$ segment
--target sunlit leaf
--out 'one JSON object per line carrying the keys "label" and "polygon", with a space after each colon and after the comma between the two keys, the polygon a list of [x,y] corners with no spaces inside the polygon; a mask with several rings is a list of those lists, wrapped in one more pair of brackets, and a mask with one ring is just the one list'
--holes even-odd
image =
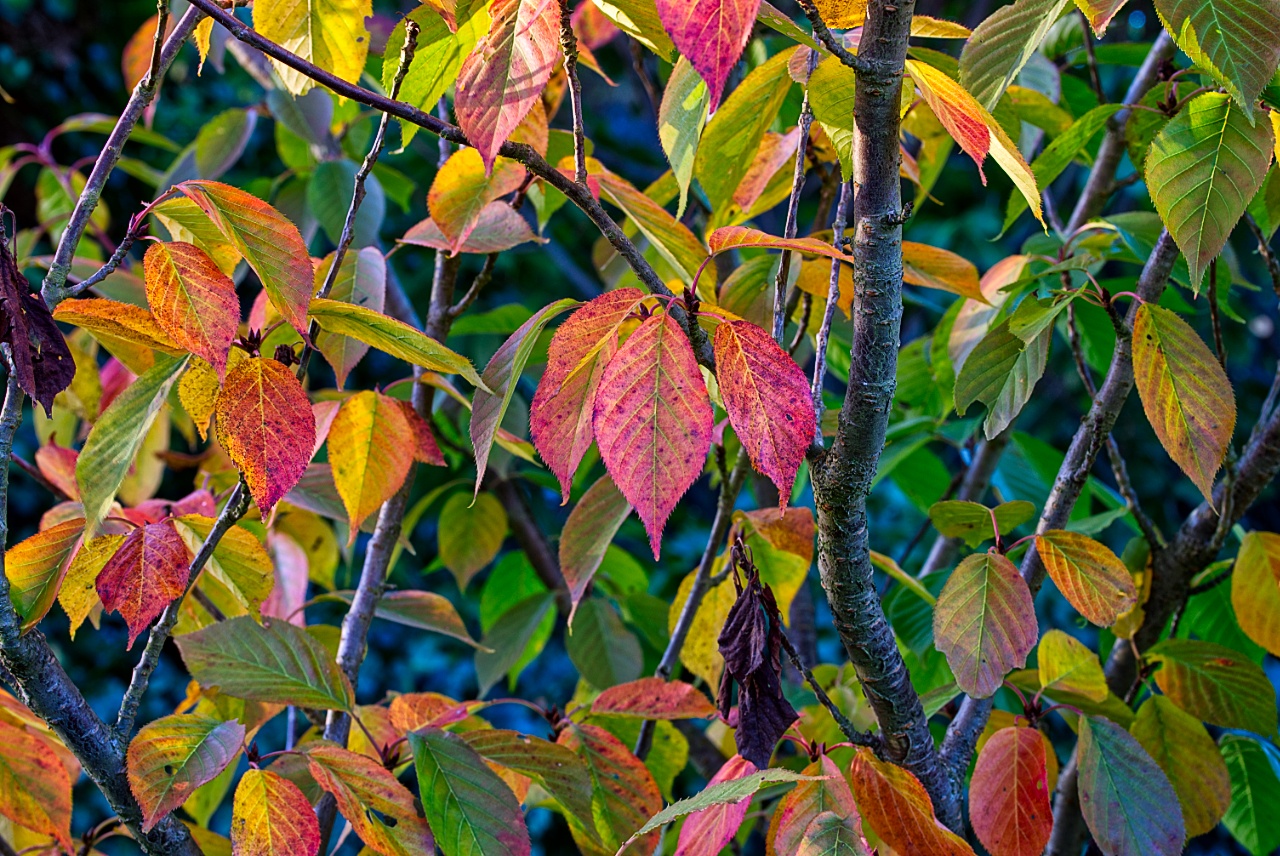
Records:
{"label": "sunlit leaf", "polygon": [[[376,247],[366,247],[358,251],[345,254],[332,288],[328,295],[329,299],[366,307],[374,312],[382,312],[384,308],[387,270],[384,258]],[[333,368],[339,389],[345,385],[349,374],[369,350],[369,344],[351,338],[322,330],[315,338],[315,346]],[[333,258],[332,253],[316,267],[316,285],[323,282],[331,267]]]}
{"label": "sunlit leaf", "polygon": [[1255,0],[1156,0],[1155,9],[1177,44],[1198,67],[1207,71],[1227,89],[1246,115],[1252,117],[1258,96],[1271,79],[1280,61],[1280,11],[1272,4]]}
{"label": "sunlit leaf", "polygon": [[8,579],[10,599],[21,621],[23,632],[33,627],[46,615],[58,595],[68,571],[69,560],[84,531],[85,520],[77,518],[47,528],[9,548],[4,554],[4,574]]}
{"label": "sunlit leaf", "polygon": [[193,244],[178,242],[167,243],[155,242],[148,248],[144,260],[148,300],[157,323],[177,345],[204,359],[217,369],[220,379],[225,376],[228,353],[239,323],[240,308],[234,284],[205,253]]}
{"label": "sunlit leaf", "polygon": [[[434,109],[442,95],[456,80],[463,61],[470,53],[476,43],[488,30],[490,22],[488,4],[479,2],[456,4],[453,24],[446,22],[443,12],[428,3],[414,9],[391,31],[384,52],[382,88],[389,92],[394,81],[405,37],[405,21],[412,20],[420,27],[413,61],[401,84],[399,99],[425,111]],[[408,146],[419,127],[407,121],[401,123],[403,145]]]}
{"label": "sunlit leaf", "polygon": [[[809,828],[819,817],[831,812],[846,820],[857,835],[861,835],[860,816],[847,780],[837,764],[826,754],[804,768],[803,775],[815,777],[809,781],[798,782],[794,788],[783,795],[773,812],[766,839],[768,856],[785,856],[792,853],[800,853]],[[855,849],[847,856],[866,856],[863,852]],[[812,856],[822,854],[821,849]]]}
{"label": "sunlit leaf", "polygon": [[1111,626],[1121,614],[1133,607],[1137,601],[1136,585],[1128,569],[1109,548],[1088,536],[1064,530],[1049,530],[1036,535],[1036,549],[1050,576],[1071,605],[1091,622],[1100,626]]}
{"label": "sunlit leaf", "polygon": [[115,554],[106,563],[97,577],[96,588],[105,610],[119,612],[129,627],[128,648],[132,646],[140,632],[159,616],[172,601],[182,596],[186,589],[190,573],[188,548],[170,522],[150,524],[134,529],[127,535]]}
{"label": "sunlit leaf", "polygon": [[[254,26],[262,36],[286,48],[302,58],[348,82],[355,83],[363,71],[371,37],[364,25],[365,19],[373,15],[370,0],[302,0],[296,3],[285,0],[270,0],[254,7]],[[307,75],[276,61],[275,67],[289,92],[296,96],[306,93],[315,84]]]}
{"label": "sunlit leaf", "polygon": [[695,70],[687,57],[682,56],[678,59],[664,90],[658,116],[658,132],[661,145],[680,189],[677,217],[683,216],[692,179],[699,140],[707,120],[709,99],[707,84]]}
{"label": "sunlit leaf", "polygon": [[1276,656],[1280,656],[1280,536],[1272,533],[1255,531],[1246,534],[1241,543],[1231,581],[1231,602],[1241,629],[1254,641]]}
{"label": "sunlit leaf", "polygon": [[1037,658],[1041,686],[1047,691],[1066,691],[1097,701],[1104,701],[1108,694],[1106,679],[1096,655],[1080,641],[1060,630],[1051,629],[1045,632],[1038,645]]}
{"label": "sunlit leaf", "polygon": [[[604,844],[603,850],[597,846],[582,846],[590,843],[590,838],[583,838],[583,832],[571,823],[577,844],[591,854],[623,852],[623,845],[632,834],[662,809],[662,797],[651,773],[622,742],[599,726],[588,724],[571,724],[557,735],[557,743],[575,752],[586,764],[592,779],[594,793],[593,804],[597,831]],[[626,856],[637,856],[650,853],[658,838],[658,833],[650,833],[624,848]]]}
{"label": "sunlit leaf", "polygon": [[[347,511],[348,519],[354,522],[363,521],[378,510],[384,502],[396,493],[410,471],[414,460],[414,448],[407,441],[412,435],[404,412],[397,401],[374,391],[366,390],[355,394],[343,403],[333,421],[327,440],[335,485]],[[353,543],[358,532],[358,526],[352,526],[348,543]]]}
{"label": "sunlit leaf", "polygon": [[372,759],[349,751],[327,741],[315,741],[307,745],[308,769],[318,785],[335,797],[339,811],[366,845],[377,853],[398,856],[428,856],[435,853],[432,831],[418,813],[413,794],[389,771]]}
{"label": "sunlit leaf", "polygon": [[1012,4],[998,8],[973,31],[960,55],[960,81],[988,109],[993,109],[1000,97],[1035,53],[1055,22],[1071,4],[1071,0],[1018,0]]}
{"label": "sunlit leaf", "polygon": [[321,843],[319,825],[310,803],[297,785],[269,770],[249,769],[243,775],[235,791],[231,829],[233,853],[239,856],[317,856]]}
{"label": "sunlit leaf", "polygon": [[681,54],[687,58],[708,86],[710,110],[714,112],[719,106],[729,74],[737,63],[750,36],[760,0],[698,0],[692,4],[670,0],[657,0],[657,11],[666,31]]}
{"label": "sunlit leaf", "polygon": [[54,837],[69,850],[71,846],[70,831],[72,803],[72,782],[67,770],[47,741],[25,729],[0,718],[0,738],[5,749],[0,755],[0,814],[22,827]]}
{"label": "sunlit leaf", "polygon": [[796,852],[796,856],[866,856],[869,852],[865,841],[855,828],[851,818],[832,811],[825,811],[816,816],[805,830]]}
{"label": "sunlit leaf", "polygon": [[149,830],[187,799],[196,788],[214,778],[239,754],[245,735],[245,727],[236,720],[225,722],[199,713],[165,717],[145,725],[130,742],[126,758],[129,784],[143,811],[143,830]]}
{"label": "sunlit leaf", "polygon": [[567,814],[584,826],[584,831],[595,832],[592,804],[593,791],[592,780],[583,760],[566,747],[533,736],[500,729],[480,729],[464,734],[467,744],[487,760],[532,779],[554,797]]}

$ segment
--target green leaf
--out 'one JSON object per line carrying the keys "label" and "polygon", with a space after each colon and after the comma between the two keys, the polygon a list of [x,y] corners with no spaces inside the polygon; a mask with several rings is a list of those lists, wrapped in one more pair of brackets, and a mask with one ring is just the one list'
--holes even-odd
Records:
{"label": "green leaf", "polygon": [[578,821],[589,834],[598,838],[593,819],[591,777],[583,761],[571,750],[543,739],[503,729],[479,729],[462,735],[467,743],[485,759],[533,779],[558,802],[568,817]]}
{"label": "green leaf", "polygon": [[1265,0],[1156,0],[1155,7],[1162,21],[1178,45],[1198,67],[1207,71],[1225,87],[1248,117],[1253,118],[1256,100],[1280,64],[1280,9]]}
{"label": "green leaf", "polygon": [[825,811],[815,816],[804,832],[795,856],[865,856],[868,852],[864,841],[848,818],[831,811]]}
{"label": "green leaf", "polygon": [[187,358],[175,359],[156,353],[154,366],[116,397],[94,425],[77,460],[76,477],[85,510],[87,538],[93,536],[114,500],[117,491],[132,467],[137,454],[176,381],[188,362]]}
{"label": "green leaf", "polygon": [[[388,39],[383,57],[382,81],[384,90],[390,91],[395,78],[405,37],[405,21],[411,20],[419,25],[419,33],[414,58],[401,84],[399,99],[429,113],[433,111],[442,95],[456,80],[464,58],[470,53],[481,36],[488,32],[490,21],[487,2],[469,2],[455,5],[456,33],[447,25],[439,11],[429,4],[416,8],[397,24]],[[417,125],[401,120],[401,144],[407,147],[418,131]]]}
{"label": "green leaf", "polygon": [[835,148],[841,165],[842,178],[847,181],[852,178],[852,157],[854,124],[853,111],[854,107],[855,73],[835,57],[829,57],[819,64],[810,77],[808,85],[808,94],[814,118],[821,126]]}
{"label": "green leaf", "polygon": [[1155,673],[1156,684],[1179,707],[1206,722],[1228,728],[1239,728],[1265,735],[1274,734],[1277,724],[1277,707],[1275,689],[1261,668],[1236,651],[1214,643],[1180,639],[1167,639],[1146,651],[1146,660],[1161,666]]}
{"label": "green leaf", "polygon": [[483,637],[482,644],[493,653],[478,652],[475,659],[480,698],[482,697],[510,671],[516,666],[554,603],[554,596],[544,592],[532,596],[518,603],[502,615],[491,629]]}
{"label": "green leaf", "polygon": [[1078,783],[1081,809],[1087,825],[1103,852],[1117,856],[1177,856],[1181,854],[1186,836],[1176,794],[1164,773],[1134,738],[1120,726],[1106,719],[1085,716],[1080,720],[1078,745],[1079,771]]}
{"label": "green leaf", "polygon": [[966,42],[960,58],[960,83],[988,110],[994,109],[1001,96],[1030,59],[1062,13],[1072,4],[1070,0],[1018,0],[1010,5],[1000,7],[979,25]]}
{"label": "green leaf", "polygon": [[1272,159],[1275,137],[1269,121],[1251,125],[1248,115],[1225,94],[1210,92],[1196,96],[1155,136],[1145,161],[1145,181],[1157,211],[1187,260],[1193,289],[1198,291],[1205,269],[1224,247],[1231,231],[1262,184]]}
{"label": "green leaf", "polygon": [[1220,739],[1220,748],[1229,772],[1232,793],[1230,806],[1222,822],[1235,838],[1254,856],[1266,856],[1280,846],[1280,814],[1274,810],[1280,803],[1280,781],[1258,742],[1253,739],[1227,733]]}
{"label": "green leaf", "polygon": [[435,371],[460,375],[479,389],[486,388],[469,360],[408,325],[368,308],[317,297],[310,304],[310,315],[324,330],[354,338],[399,359]]}
{"label": "green leaf", "polygon": [[[402,590],[387,592],[375,602],[375,616],[403,626],[443,634],[459,640],[481,651],[488,650],[471,636],[457,610],[447,598],[434,592],[424,591]],[[353,591],[339,591],[328,595],[319,596],[316,600],[328,600],[350,604],[355,596]]]}
{"label": "green leaf", "polygon": [[1211,504],[1214,478],[1225,459],[1236,422],[1236,406],[1230,382],[1218,361],[1194,330],[1175,313],[1156,305],[1145,303],[1138,308],[1133,331],[1133,369],[1137,388],[1147,418],[1164,448]]}
{"label": "green leaf", "polygon": [[[354,182],[358,167],[351,160],[341,159],[321,162],[313,172],[307,186],[307,208],[316,218],[330,241],[335,245],[339,242],[354,193]],[[386,213],[386,196],[376,176],[370,174],[365,181],[365,196],[358,210],[353,227],[353,250],[376,244],[379,231]]]}
{"label": "green leaf", "polygon": [[196,714],[166,716],[143,727],[130,743],[126,757],[129,786],[143,810],[143,830],[149,830],[187,799],[195,789],[216,777],[239,753],[245,737],[245,727],[237,721],[225,722],[215,718]]}
{"label": "green leaf", "polygon": [[[1073,122],[1069,128],[1051,141],[1030,165],[1038,188],[1047,189],[1077,157],[1091,139],[1106,126],[1107,122],[1124,105],[1118,104],[1105,104],[1091,110]],[[1002,233],[1010,227],[1022,212],[1027,209],[1027,202],[1020,193],[1014,192],[1010,196],[1002,229]]]}
{"label": "green leaf", "polygon": [[966,359],[956,379],[955,390],[956,410],[962,416],[974,402],[981,402],[989,408],[983,428],[988,439],[995,437],[1011,423],[1028,401],[1035,386],[1045,369],[1053,329],[1047,328],[1028,343],[1010,332],[1010,320],[1006,319],[987,333]]}
{"label": "green leaf", "polygon": [[654,0],[595,0],[595,6],[621,30],[668,62],[674,61],[676,54],[675,47],[660,21]]}
{"label": "green leaf", "polygon": [[1154,694],[1141,705],[1130,731],[1166,774],[1178,795],[1189,839],[1211,831],[1223,817],[1231,801],[1231,781],[1221,753],[1201,721],[1180,709],[1166,697]]}
{"label": "green leaf", "polygon": [[771,126],[792,84],[787,65],[795,49],[786,49],[751,71],[726,99],[706,126],[696,155],[695,174],[705,193],[712,211],[718,213],[728,208],[734,193],[748,172],[765,133]]}
{"label": "green leaf", "polygon": [[627,844],[677,819],[707,808],[735,803],[752,796],[769,784],[824,780],[824,776],[807,776],[788,770],[771,768],[737,779],[728,780],[706,788],[695,795],[671,804],[653,816],[624,843]]}
{"label": "green leaf", "polygon": [[961,538],[969,547],[975,547],[985,541],[995,537],[992,521],[993,512],[1002,536],[1008,535],[1016,527],[1035,517],[1036,509],[1032,503],[1022,500],[1007,502],[992,509],[975,502],[960,500],[949,500],[936,503],[929,508],[929,516],[935,527],[943,536]]}
{"label": "green leaf", "polygon": [[348,710],[355,703],[352,689],[331,655],[319,642],[302,628],[277,620],[260,625],[247,615],[216,623],[176,640],[191,677],[203,686],[219,687],[225,695],[257,701],[325,709]]}
{"label": "green leaf", "polygon": [[452,856],[526,856],[530,853],[530,841],[523,814],[511,790],[485,763],[483,758],[458,735],[433,728],[426,728],[407,735],[414,757],[424,811],[441,851]]}
{"label": "green leaf", "polygon": [[692,181],[696,154],[700,137],[706,122],[709,97],[706,84],[693,68],[688,59],[682,56],[677,61],[664,90],[658,116],[658,129],[660,142],[680,190],[677,217],[683,217],[687,200],[689,186]]}
{"label": "green leaf", "polygon": [[489,564],[496,556],[508,532],[508,519],[502,504],[490,493],[486,492],[469,499],[464,493],[456,493],[448,500],[440,513],[438,531],[440,560],[453,574],[461,589],[465,589],[472,578]]}
{"label": "green leaf", "polygon": [[592,597],[580,603],[570,632],[566,640],[568,656],[583,678],[594,687],[601,690],[639,678],[643,670],[643,656],[638,639],[622,622],[614,608],[604,598]]}

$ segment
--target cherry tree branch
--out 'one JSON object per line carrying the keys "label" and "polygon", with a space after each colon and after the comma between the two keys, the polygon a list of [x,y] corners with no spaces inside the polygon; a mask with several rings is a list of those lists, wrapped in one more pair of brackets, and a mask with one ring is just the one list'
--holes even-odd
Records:
{"label": "cherry tree branch", "polygon": [[[793,178],[784,227],[784,238],[791,239],[797,236],[798,230],[798,211],[800,198],[806,181],[806,156],[813,117],[806,80],[806,86],[798,122],[799,136],[794,164]],[[775,281],[772,333],[776,342],[782,344],[787,316],[787,289],[791,258],[791,252],[783,252],[779,262],[779,268]],[[810,76],[816,67],[818,56],[817,52],[811,52],[807,67]]]}
{"label": "cherry tree branch", "polygon": [[569,82],[569,90],[574,146],[575,182],[582,187],[587,187],[587,173],[581,87],[579,76],[577,72],[578,58],[577,40],[572,27],[570,8],[570,0],[560,0],[560,39],[566,75]]}
{"label": "cherry tree branch", "polygon": [[[817,447],[823,446],[822,424],[825,416],[825,404],[824,391],[826,376],[826,364],[831,328],[839,299],[839,275],[843,261],[832,259],[829,288],[819,329],[815,339],[815,362],[811,384],[811,394],[815,415],[815,428],[814,442]],[[842,244],[850,206],[852,205],[852,182],[842,182],[833,227],[833,245],[839,248]]]}
{"label": "cherry tree branch", "polygon": [[[42,295],[51,310],[63,299],[66,280],[70,272],[76,248],[98,203],[107,180],[122,156],[125,144],[138,122],[154,100],[159,82],[205,13],[193,5],[181,17],[161,48],[154,54],[152,65],[142,80],[138,83],[93,166],[55,250],[52,262],[43,282]],[[162,23],[157,32],[157,43],[163,32]]]}

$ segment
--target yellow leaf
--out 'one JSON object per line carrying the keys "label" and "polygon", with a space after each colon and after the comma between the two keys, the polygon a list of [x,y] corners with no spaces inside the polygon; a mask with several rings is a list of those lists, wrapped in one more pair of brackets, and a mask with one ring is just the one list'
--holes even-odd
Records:
{"label": "yellow leaf", "polygon": [[[727,579],[706,592],[691,623],[686,641],[680,656],[685,667],[713,687],[717,687],[725,664],[718,648],[717,639],[736,597],[732,583]],[[696,574],[696,570],[688,575],[681,583],[669,611],[669,627],[674,628],[691,591]],[[713,565],[711,573],[716,574],[723,566],[724,557],[720,556]]]}
{"label": "yellow leaf", "polygon": [[328,437],[329,459],[332,465],[334,482],[351,522],[349,543],[353,543],[361,523],[398,491],[409,472],[414,458],[410,427],[402,409],[396,401],[378,393],[366,390],[348,399],[335,415]]}
{"label": "yellow leaf", "polygon": [[80,626],[100,602],[95,585],[97,576],[110,558],[114,555],[125,536],[119,534],[98,536],[84,543],[73,558],[58,594],[58,601],[68,616],[70,623],[70,635],[72,639]]}
{"label": "yellow leaf", "polygon": [[[372,15],[371,0],[261,0],[254,5],[253,24],[263,37],[278,44],[323,69],[350,83],[356,83],[364,69],[371,37],[364,24],[365,19]],[[293,95],[303,95],[313,87],[313,82],[303,74],[273,60],[285,86]]]}
{"label": "yellow leaf", "polygon": [[1042,688],[1074,693],[1099,702],[1104,701],[1108,695],[1106,679],[1096,655],[1081,642],[1060,630],[1051,629],[1041,638],[1038,648],[1038,669]]}
{"label": "yellow leaf", "polygon": [[1232,605],[1241,628],[1250,638],[1276,656],[1280,656],[1280,535],[1267,532],[1249,532],[1242,541],[1232,576]]}

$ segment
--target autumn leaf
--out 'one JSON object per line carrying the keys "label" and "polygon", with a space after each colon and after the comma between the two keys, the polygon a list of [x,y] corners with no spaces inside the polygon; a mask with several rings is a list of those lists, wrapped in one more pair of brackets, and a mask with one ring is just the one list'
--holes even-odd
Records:
{"label": "autumn leaf", "polygon": [[1087,536],[1064,530],[1048,530],[1036,536],[1036,549],[1049,575],[1068,602],[1087,619],[1099,626],[1111,626],[1121,614],[1133,607],[1137,600],[1137,589],[1129,570],[1106,546]]}
{"label": "autumn leaf", "polygon": [[[385,259],[376,247],[365,247],[358,251],[345,254],[328,298],[337,301],[365,307],[377,313],[384,310],[387,272]],[[349,374],[369,350],[369,344],[349,337],[321,330],[315,338],[315,347],[333,367],[339,389],[344,387]],[[317,290],[332,266],[334,255],[330,254],[316,267]]]}
{"label": "autumn leaf", "polygon": [[1070,0],[1017,0],[1011,4],[998,8],[974,30],[961,53],[959,65],[960,81],[986,109],[995,109],[1001,96],[1035,54],[1056,21],[1070,4]]}
{"label": "autumn leaf", "polygon": [[487,164],[482,159],[479,151],[473,148],[463,148],[452,154],[436,174],[427,197],[428,209],[432,221],[444,236],[451,254],[459,252],[478,223],[482,212],[489,204],[517,190],[523,182],[526,170],[519,163],[506,159]]}
{"label": "autumn leaf", "polygon": [[407,230],[400,242],[449,252],[453,254],[486,254],[502,252],[524,243],[531,242],[545,243],[545,239],[541,238],[534,233],[525,219],[505,201],[495,201],[487,204],[481,209],[471,230],[462,242],[454,245],[432,218],[424,220]]}
{"label": "autumn leaf", "polygon": [[173,356],[181,356],[184,352],[158,323],[150,311],[143,307],[104,298],[73,299],[62,300],[53,314],[55,320],[74,325],[87,331],[128,368],[140,375],[148,371],[156,364],[154,350]]}
{"label": "autumn leaf", "polygon": [[58,592],[58,601],[69,618],[69,635],[73,640],[78,629],[100,603],[96,588],[96,579],[108,560],[116,553],[125,536],[121,534],[99,536],[85,541],[74,554]]}
{"label": "autumn leaf", "polygon": [[235,792],[231,828],[233,856],[317,856],[321,843],[319,824],[311,805],[303,792],[292,782],[269,770],[250,769],[243,774]]}
{"label": "autumn leaf", "polygon": [[699,718],[708,718],[715,715],[716,708],[705,695],[691,685],[680,681],[668,681],[655,677],[649,677],[608,688],[593,700],[591,713],[635,716],[656,720],[669,720]]}
{"label": "autumn leaf", "polygon": [[1162,22],[1177,44],[1196,64],[1225,86],[1242,110],[1252,118],[1258,96],[1270,80],[1280,59],[1280,12],[1271,4],[1252,0],[1157,0],[1155,8]]}
{"label": "autumn leaf", "polygon": [[[255,27],[262,36],[286,48],[302,58],[348,82],[355,83],[363,71],[371,37],[363,23],[372,15],[371,0],[302,0],[296,3],[285,0],[270,0],[254,7],[253,19]],[[296,96],[305,94],[314,84],[310,77],[279,62],[273,63],[288,91]]]}
{"label": "autumn leaf", "polygon": [[[800,852],[810,826],[825,814],[833,813],[847,821],[855,834],[861,838],[861,818],[845,775],[831,758],[824,754],[810,764],[802,771],[803,775],[813,777],[810,781],[798,782],[794,788],[783,795],[774,810],[766,838],[767,856],[783,856]],[[848,856],[865,856],[855,849]],[[827,851],[818,850],[812,856],[817,856]]]}
{"label": "autumn leaf", "polygon": [[688,59],[708,86],[709,108],[713,113],[719,107],[729,75],[739,59],[749,39],[759,5],[759,0],[698,0],[692,4],[668,0],[657,0],[657,11],[664,28],[680,53]]}
{"label": "autumn leaf", "polygon": [[1105,701],[1109,693],[1105,675],[1096,655],[1080,641],[1060,630],[1051,629],[1045,632],[1038,645],[1037,659],[1041,687],[1047,692],[1064,691],[1099,702]]}
{"label": "autumn leaf", "polygon": [[531,404],[530,425],[532,440],[540,455],[560,481],[563,500],[568,501],[574,473],[593,439],[592,418],[601,375],[616,350],[618,333],[623,323],[646,296],[639,289],[625,288],[607,292],[577,309],[557,330],[549,346],[548,363]]}
{"label": "autumn leaf", "polygon": [[971,822],[980,841],[995,856],[1038,856],[1048,842],[1053,824],[1046,770],[1046,751],[1043,739],[1038,729],[1011,727],[1002,729],[989,739],[979,754],[971,780],[969,801]]}
{"label": "autumn leaf", "polygon": [[1214,478],[1226,455],[1236,422],[1236,406],[1230,382],[1217,360],[1193,329],[1173,312],[1149,303],[1139,305],[1133,332],[1133,358],[1135,381],[1147,418],[1165,449],[1211,504]]}
{"label": "autumn leaf", "polygon": [[68,850],[72,848],[70,834],[72,807],[72,781],[65,766],[45,739],[0,717],[0,743],[5,749],[0,755],[0,814],[22,827],[54,837]]}
{"label": "autumn leaf", "polygon": [[114,555],[103,567],[96,580],[96,589],[106,611],[119,611],[129,628],[129,649],[142,630],[158,617],[171,602],[185,593],[190,574],[189,555],[185,544],[171,523],[163,522],[137,527],[127,535]]}
{"label": "autumn leaf", "polygon": [[[662,796],[650,772],[628,747],[607,731],[597,725],[571,723],[557,735],[556,742],[575,752],[585,763],[592,778],[597,831],[605,846],[603,852],[610,855],[618,850],[630,836],[663,807]],[[658,841],[658,833],[653,832],[626,847],[625,856],[639,856],[650,853]],[[599,847],[590,845],[591,836],[585,837],[580,824],[571,823],[570,828],[578,845],[594,855],[602,852]]]}
{"label": "autumn leaf", "polygon": [[1163,693],[1185,711],[1207,722],[1226,728],[1238,728],[1261,734],[1271,734],[1277,726],[1277,706],[1274,689],[1262,669],[1244,656],[1225,646],[1206,641],[1170,638],[1162,641],[1145,652],[1146,659],[1159,667],[1155,673],[1156,682]]}
{"label": "autumn leaf", "polygon": [[559,41],[559,8],[555,0],[496,0],[490,6],[491,28],[463,63],[457,78],[455,108],[459,124],[481,156],[487,172],[492,172],[499,149],[538,101],[560,56]]}
{"label": "autumn leaf", "polygon": [[700,475],[710,446],[713,412],[693,351],[682,329],[668,313],[648,317],[626,341],[603,369],[596,398],[592,425],[604,464],[622,493],[644,522],[655,558],[659,557],[662,531],[671,511]]}
{"label": "autumn leaf", "polygon": [[[709,806],[690,813],[681,828],[675,853],[681,856],[695,856],[699,854],[718,854],[737,833],[745,818],[751,803],[751,793],[737,800]],[[756,766],[739,755],[733,755],[713,776],[699,795],[704,797],[715,791],[717,785],[729,782],[737,782],[757,772]]]}
{"label": "autumn leaf", "polygon": [[3,310],[0,338],[9,346],[13,371],[22,390],[44,408],[46,415],[51,416],[54,397],[71,384],[76,371],[71,353],[42,296],[31,292],[29,284],[19,269],[11,252],[8,239],[0,231],[0,306]]}
{"label": "autumn leaf", "polygon": [[327,741],[320,740],[309,743],[306,752],[309,772],[320,787],[334,796],[339,811],[364,843],[378,853],[423,856],[434,852],[434,843],[426,821],[419,816],[413,794],[379,763],[365,756],[354,753]]}
{"label": "autumn leaf", "polygon": [[1177,794],[1182,810],[1188,838],[1193,838],[1211,831],[1223,817],[1230,806],[1232,790],[1228,769],[1221,753],[1201,721],[1182,710],[1165,696],[1151,695],[1140,707],[1129,732],[1165,773]]}
{"label": "autumn leaf", "polygon": [[995,526],[998,526],[1001,536],[1007,536],[1013,529],[1033,518],[1036,512],[1035,505],[1024,500],[1004,502],[992,509],[975,502],[964,500],[944,500],[931,505],[928,512],[931,521],[939,533],[947,537],[958,538],[971,547],[976,547],[980,544],[995,537]]}
{"label": "autumn leaf", "polygon": [[130,742],[126,758],[129,786],[143,811],[143,829],[148,831],[177,807],[183,804],[198,787],[216,777],[239,753],[246,734],[244,726],[237,721],[227,722],[197,713],[165,717],[145,725]]}
{"label": "autumn leaf", "polygon": [[47,614],[60,590],[67,573],[69,564],[84,531],[85,521],[80,517],[48,527],[10,548],[4,553],[4,573],[8,580],[10,599],[21,621],[21,628],[24,633],[36,625]]}
{"label": "autumn leaf", "polygon": [[807,377],[791,357],[760,327],[745,321],[722,322],[715,332],[714,347],[720,391],[730,422],[757,470],[777,485],[781,507],[787,507],[796,473],[814,439],[816,419]]}
{"label": "autumn leaf", "polygon": [[178,242],[155,242],[149,247],[144,258],[147,298],[156,322],[178,346],[200,357],[215,367],[221,380],[225,379],[228,354],[239,324],[240,308],[234,284],[205,253],[193,244]]}
{"label": "autumn leaf", "polygon": [[986,299],[981,288],[977,268],[963,257],[944,249],[914,242],[904,241],[902,246],[905,283],[936,289],[985,303]]}
{"label": "autumn leaf", "polygon": [[307,312],[312,291],[313,273],[307,248],[296,226],[277,210],[251,194],[228,185],[210,181],[189,181],[178,185],[178,189],[201,209],[222,235],[241,255],[261,281],[274,307],[286,321],[305,337],[308,329]]}
{"label": "autumn leaf", "polygon": [[869,852],[865,840],[857,830],[851,818],[831,811],[825,811],[816,816],[805,830],[796,852],[796,856],[867,856]]}
{"label": "autumn leaf", "polygon": [[884,842],[896,851],[904,853],[928,853],[940,856],[973,856],[973,850],[963,840],[947,829],[935,818],[933,806],[928,794],[915,776],[903,768],[880,760],[867,748],[859,747],[850,772],[850,781],[855,798],[865,821]]}
{"label": "autumn leaf", "polygon": [[997,691],[1008,671],[1024,666],[1027,655],[1036,644],[1038,632],[1034,606],[1028,586],[1008,559],[998,553],[982,553],[968,556],[954,570],[938,598],[933,622],[936,645],[951,665],[960,688],[976,697],[986,697]]}
{"label": "autumn leaf", "polygon": [[1231,581],[1231,602],[1239,625],[1248,637],[1276,656],[1280,656],[1280,537],[1273,533],[1256,531],[1246,534],[1241,543]]}
{"label": "autumn leaf", "polygon": [[241,471],[260,510],[265,515],[300,479],[310,459],[315,439],[315,420],[305,391],[289,368],[274,360],[259,357],[246,360],[228,373],[225,384],[218,395],[215,412],[218,439],[231,459]]}
{"label": "autumn leaf", "polygon": [[333,465],[334,482],[352,524],[348,544],[352,544],[359,530],[358,525],[381,507],[383,503],[397,492],[410,471],[414,460],[414,446],[406,441],[412,437],[410,426],[398,402],[382,394],[366,390],[356,394],[344,402],[334,419],[328,436],[329,458]]}
{"label": "autumn leaf", "polygon": [[683,216],[692,179],[698,142],[707,119],[709,99],[707,85],[685,56],[681,56],[676,62],[663,94],[658,114],[658,130],[661,146],[680,188],[677,217]]}
{"label": "autumn leaf", "polygon": [[475,492],[479,492],[487,466],[493,443],[514,394],[516,385],[537,344],[544,327],[560,313],[579,304],[571,299],[561,299],[536,312],[509,337],[492,356],[481,377],[489,391],[477,390],[473,398],[469,432],[475,454],[477,470]]}
{"label": "autumn leaf", "polygon": [[1080,717],[1078,756],[1079,770],[1078,786],[1082,814],[1089,829],[1103,851],[1121,856],[1175,856],[1183,851],[1185,829],[1176,794],[1165,775],[1137,741],[1119,725],[1100,717]]}

